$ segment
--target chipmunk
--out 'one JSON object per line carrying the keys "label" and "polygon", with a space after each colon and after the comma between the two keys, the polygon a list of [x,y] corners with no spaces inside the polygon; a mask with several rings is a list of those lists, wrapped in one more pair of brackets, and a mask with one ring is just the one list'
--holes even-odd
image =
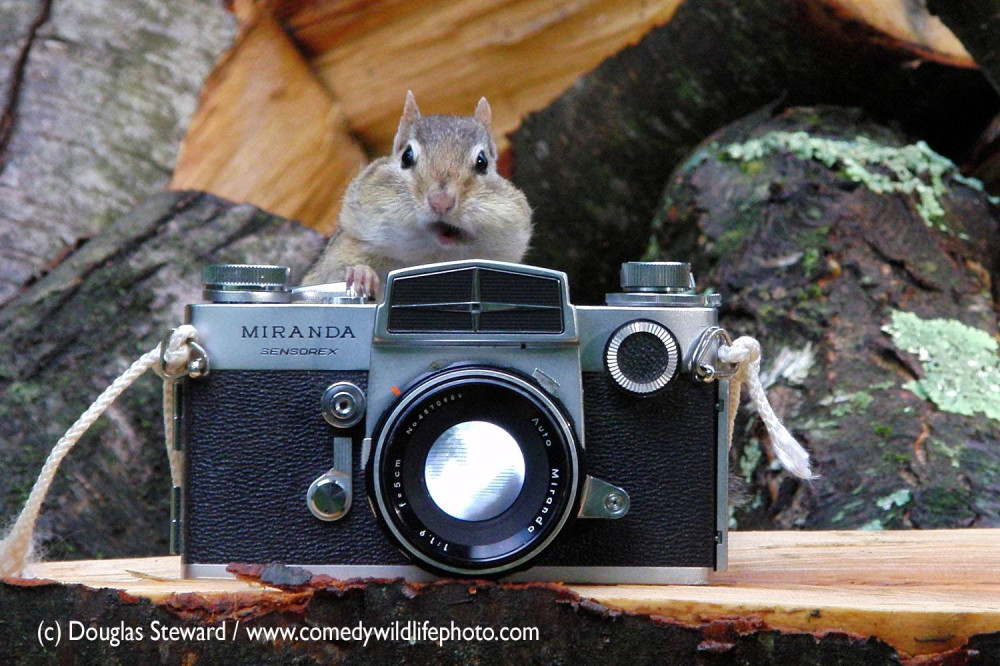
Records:
{"label": "chipmunk", "polygon": [[473,116],[421,115],[412,92],[408,91],[391,155],[374,160],[350,183],[343,200],[338,230],[303,281],[307,285],[346,279],[347,285],[367,295],[382,296],[379,287],[391,270],[420,264],[476,258],[519,262],[524,257],[531,235],[531,209],[523,193],[496,172],[497,150],[491,129],[491,109],[485,97],[480,99]]}

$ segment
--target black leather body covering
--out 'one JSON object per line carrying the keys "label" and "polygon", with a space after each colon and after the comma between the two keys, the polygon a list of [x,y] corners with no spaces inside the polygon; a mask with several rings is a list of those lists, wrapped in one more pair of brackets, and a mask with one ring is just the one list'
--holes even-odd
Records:
{"label": "black leather body covering", "polygon": [[184,400],[187,436],[184,499],[184,562],[201,564],[279,562],[290,564],[408,564],[408,560],[387,540],[369,507],[361,458],[362,424],[347,432],[353,434],[353,501],[351,510],[343,519],[329,523],[316,519],[306,507],[306,493],[312,481],[333,467],[333,439],[346,433],[329,425],[321,414],[321,396],[328,386],[339,381],[350,381],[367,391],[367,372],[239,371],[217,371],[203,379],[186,381]]}
{"label": "black leather body covering", "polygon": [[[306,491],[314,480],[333,466],[333,439],[346,433],[325,423],[319,406],[324,389],[337,381],[351,381],[367,391],[366,372],[222,370],[202,379],[185,381],[182,402],[186,454],[183,521],[183,554],[185,563],[280,562],[289,564],[398,565],[410,562],[385,536],[370,508],[361,457],[362,424],[353,428],[353,505],[348,515],[337,522],[318,521],[306,508]],[[718,385],[697,383],[685,374],[677,377],[663,393],[649,398],[632,397],[619,391],[604,373],[584,373],[585,431],[584,472],[626,489],[632,502],[628,515],[618,520],[571,520],[556,540],[534,563],[552,566],[631,566],[714,567],[716,550],[718,435]]]}
{"label": "black leather body covering", "polygon": [[701,384],[683,373],[674,379],[662,393],[647,398],[633,397],[619,390],[605,372],[584,372],[583,376],[586,473],[627,490],[630,500],[629,514],[617,520],[590,519],[573,521],[535,564],[540,565],[705,567],[714,568],[716,562],[718,431],[718,383]]}

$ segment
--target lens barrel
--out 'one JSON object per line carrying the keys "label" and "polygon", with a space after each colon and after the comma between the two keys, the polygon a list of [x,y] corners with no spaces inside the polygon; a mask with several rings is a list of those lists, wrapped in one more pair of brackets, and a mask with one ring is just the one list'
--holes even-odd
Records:
{"label": "lens barrel", "polygon": [[366,470],[372,505],[389,537],[428,569],[447,575],[497,576],[525,567],[548,546],[568,519],[576,505],[581,476],[581,452],[571,424],[556,401],[530,379],[500,368],[464,366],[446,370],[418,381],[400,397],[375,430],[371,457]]}

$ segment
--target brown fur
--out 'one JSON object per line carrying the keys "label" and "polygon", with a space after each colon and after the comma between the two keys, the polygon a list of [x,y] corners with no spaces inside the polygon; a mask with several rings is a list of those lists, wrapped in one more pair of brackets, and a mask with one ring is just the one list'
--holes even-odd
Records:
{"label": "brown fur", "polygon": [[[485,98],[481,99],[473,116],[422,116],[409,92],[391,155],[375,160],[352,181],[345,194],[339,220],[339,230],[303,282],[307,284],[344,280],[349,267],[369,267],[383,284],[390,270],[419,264],[477,258],[521,262],[531,237],[531,210],[523,193],[496,172],[497,148],[490,129],[491,111]],[[435,213],[427,198],[434,192],[454,196],[455,206],[443,216]],[[438,219],[461,231],[460,238],[450,243],[441,241],[433,228]],[[409,170],[401,167],[402,153],[410,146],[417,160]],[[490,161],[485,175],[475,170],[476,158],[481,149]]]}

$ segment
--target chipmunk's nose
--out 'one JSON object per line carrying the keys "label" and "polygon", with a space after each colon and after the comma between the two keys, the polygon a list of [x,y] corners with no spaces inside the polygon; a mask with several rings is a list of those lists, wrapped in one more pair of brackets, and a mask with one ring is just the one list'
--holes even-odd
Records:
{"label": "chipmunk's nose", "polygon": [[428,193],[427,200],[430,207],[436,214],[441,216],[445,215],[454,208],[456,201],[455,196],[446,191],[436,190]]}

